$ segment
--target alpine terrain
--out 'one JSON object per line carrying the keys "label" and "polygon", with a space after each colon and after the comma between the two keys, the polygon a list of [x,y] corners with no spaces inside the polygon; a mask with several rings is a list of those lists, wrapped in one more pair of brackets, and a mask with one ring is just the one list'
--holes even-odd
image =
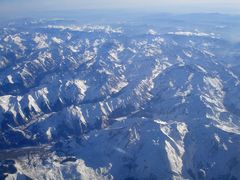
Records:
{"label": "alpine terrain", "polygon": [[240,179],[240,41],[239,37],[240,17],[217,14],[200,14],[178,15],[159,14],[151,17],[142,15],[137,18],[131,18],[127,21],[113,17],[108,21],[104,20],[87,23],[82,19],[33,18],[12,20],[2,20],[0,26],[0,179],[81,179],[85,180],[106,179],[134,180],[139,179],[208,179],[235,180]]}

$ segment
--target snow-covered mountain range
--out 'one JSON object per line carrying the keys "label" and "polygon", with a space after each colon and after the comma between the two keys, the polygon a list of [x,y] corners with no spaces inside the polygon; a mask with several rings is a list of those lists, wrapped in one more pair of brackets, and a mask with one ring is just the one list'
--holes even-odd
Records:
{"label": "snow-covered mountain range", "polygon": [[231,41],[222,36],[221,31],[226,31],[232,26],[210,23],[217,31],[210,31],[201,24],[192,28],[174,26],[161,28],[149,25],[143,26],[134,23],[98,24],[79,24],[71,20],[42,19],[14,21],[0,28],[0,168],[0,178],[13,179],[23,178],[42,179],[230,179],[234,180],[240,178],[240,48],[240,43]]}

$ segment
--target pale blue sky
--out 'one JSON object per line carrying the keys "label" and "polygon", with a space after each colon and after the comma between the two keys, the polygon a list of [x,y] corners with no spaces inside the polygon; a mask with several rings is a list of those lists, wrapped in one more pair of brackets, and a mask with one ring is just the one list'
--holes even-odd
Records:
{"label": "pale blue sky", "polygon": [[18,13],[31,11],[54,10],[59,10],[82,9],[144,9],[150,12],[152,9],[157,10],[161,12],[188,12],[186,13],[193,12],[211,12],[236,13],[240,12],[240,0],[0,0],[0,13],[4,14],[9,13]]}

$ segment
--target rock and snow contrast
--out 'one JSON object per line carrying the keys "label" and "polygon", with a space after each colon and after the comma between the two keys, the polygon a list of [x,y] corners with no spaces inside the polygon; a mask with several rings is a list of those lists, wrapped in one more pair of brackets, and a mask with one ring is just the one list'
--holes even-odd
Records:
{"label": "rock and snow contrast", "polygon": [[[72,20],[26,20],[10,23],[0,30],[0,179],[118,179],[227,179],[236,180],[240,178],[240,52],[240,43],[232,42],[221,36],[220,24],[211,23],[202,31],[202,25],[195,25],[195,29],[178,27],[170,23],[171,27],[152,26],[121,23],[106,25],[79,24]],[[210,25],[216,27],[214,31],[207,31]]]}

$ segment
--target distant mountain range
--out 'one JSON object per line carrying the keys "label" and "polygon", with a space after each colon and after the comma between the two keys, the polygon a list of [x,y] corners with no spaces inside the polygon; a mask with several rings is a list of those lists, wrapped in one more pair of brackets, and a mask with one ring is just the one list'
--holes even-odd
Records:
{"label": "distant mountain range", "polygon": [[56,19],[27,19],[5,22],[0,31],[0,178],[15,179],[22,178],[31,179],[228,179],[234,180],[240,178],[240,41],[231,39],[228,33],[237,34],[234,23],[239,24],[234,17],[224,16],[221,23],[213,14],[208,20],[195,21],[196,17],[189,15],[189,21],[179,15],[159,21],[157,19],[116,23],[84,24],[74,20]]}

